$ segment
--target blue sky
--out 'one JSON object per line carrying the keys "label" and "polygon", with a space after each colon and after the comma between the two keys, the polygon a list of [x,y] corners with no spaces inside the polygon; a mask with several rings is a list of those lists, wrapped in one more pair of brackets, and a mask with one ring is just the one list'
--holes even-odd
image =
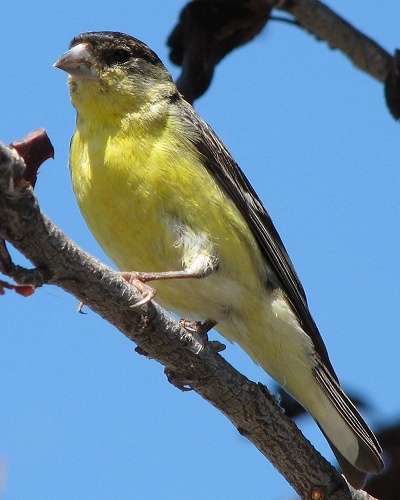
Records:
{"label": "blue sky", "polygon": [[[399,335],[400,250],[399,209],[399,127],[385,109],[382,84],[355,69],[343,55],[296,28],[275,21],[256,40],[231,54],[217,69],[211,88],[196,104],[196,109],[215,129],[248,176],[272,216],[305,287],[312,313],[321,331],[343,386],[361,396],[370,406],[364,416],[375,429],[400,417]],[[76,314],[76,300],[59,289],[45,286],[27,300],[10,292],[0,298],[0,477],[5,476],[1,499],[204,499],[285,499],[294,496],[290,487],[252,445],[240,436],[226,418],[193,393],[182,393],[167,383],[161,366],[134,353],[134,345],[90,311],[84,316]],[[115,30],[127,32],[151,45],[176,77],[180,71],[169,63],[165,41],[177,18],[184,1],[72,1],[62,6],[48,0],[30,1],[3,2],[4,19],[0,35],[3,71],[0,81],[0,141],[7,143],[20,138],[32,130],[44,126],[52,140],[57,156],[43,165],[36,190],[43,211],[85,250],[108,262],[84,224],[73,197],[67,166],[68,148],[75,118],[68,96],[65,73],[51,67],[75,34],[91,30]],[[392,53],[398,45],[399,3],[389,0],[378,10],[374,1],[350,2],[339,0],[329,5]],[[251,379],[271,385],[270,379],[237,347],[229,344],[224,356]],[[298,422],[305,434],[329,460],[333,455],[310,418]],[[26,262],[14,253],[16,262]]]}

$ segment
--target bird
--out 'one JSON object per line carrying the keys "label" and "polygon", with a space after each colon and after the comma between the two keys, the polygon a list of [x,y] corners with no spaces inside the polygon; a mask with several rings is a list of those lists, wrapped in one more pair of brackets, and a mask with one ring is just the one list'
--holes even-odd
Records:
{"label": "bird", "polygon": [[[357,489],[363,486],[367,473],[379,473],[383,468],[380,446],[375,436],[341,388],[320,333],[310,312],[303,287],[271,218],[252,186],[219,137],[184,99],[162,61],[146,44],[131,36],[120,32],[101,31],[80,34],[73,39],[68,50],[53,66],[67,72],[71,103],[76,111],[76,127],[71,141],[69,163],[72,185],[78,205],[88,227],[105,252],[124,276],[143,283],[151,281],[158,303],[178,316],[215,324],[215,329],[227,339],[238,344],[260,366],[303,406],[316,422],[330,445],[347,480]],[[153,297],[143,292],[146,301]]]}

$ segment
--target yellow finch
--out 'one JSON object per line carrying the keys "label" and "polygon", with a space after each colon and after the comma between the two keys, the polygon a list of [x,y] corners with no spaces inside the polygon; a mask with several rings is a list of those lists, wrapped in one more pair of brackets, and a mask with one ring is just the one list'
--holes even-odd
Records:
{"label": "yellow finch", "polygon": [[69,73],[69,84],[72,103],[77,112],[76,129],[71,142],[70,165],[73,188],[81,211],[92,233],[120,270],[141,272],[141,280],[157,279],[154,285],[159,303],[182,317],[215,321],[217,330],[226,338],[237,343],[302,405],[314,418],[329,442],[348,480],[356,487],[362,486],[367,472],[378,473],[383,467],[380,447],[375,437],[340,387],[322,339],[310,313],[303,288],[271,219],[254,190],[219,138],[182,97],[168,72],[156,54],[136,38],[117,32],[90,32],[75,37],[66,53],[54,65]]}

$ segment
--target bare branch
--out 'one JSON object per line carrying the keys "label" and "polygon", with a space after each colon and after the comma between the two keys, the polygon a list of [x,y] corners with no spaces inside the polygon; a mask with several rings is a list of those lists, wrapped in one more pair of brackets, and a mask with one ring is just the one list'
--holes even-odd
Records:
{"label": "bare branch", "polygon": [[362,492],[356,492],[347,486],[343,478],[311,445],[301,434],[293,422],[284,415],[274,399],[264,386],[250,381],[238,372],[217,353],[221,348],[183,328],[155,303],[150,303],[139,308],[130,307],[141,297],[121,276],[80,249],[42,214],[31,186],[20,178],[25,168],[23,159],[11,148],[0,145],[0,237],[9,242],[31,261],[36,268],[27,272],[11,263],[6,274],[16,277],[19,282],[25,283],[34,276],[37,285],[47,283],[55,285],[72,294],[113,325],[139,346],[138,352],[156,360],[164,366],[170,380],[182,388],[191,388],[226,415],[242,435],[246,436],[274,465],[286,478],[302,498],[310,498],[311,493],[321,493],[328,499],[373,498]]}
{"label": "bare branch", "polygon": [[293,15],[301,26],[313,34],[320,40],[325,40],[331,48],[338,49],[342,51],[353,63],[357,67],[383,83],[386,79],[388,71],[392,61],[392,56],[389,54],[373,40],[365,35],[346,21],[323,3],[317,0],[285,0],[277,3],[276,7]]}

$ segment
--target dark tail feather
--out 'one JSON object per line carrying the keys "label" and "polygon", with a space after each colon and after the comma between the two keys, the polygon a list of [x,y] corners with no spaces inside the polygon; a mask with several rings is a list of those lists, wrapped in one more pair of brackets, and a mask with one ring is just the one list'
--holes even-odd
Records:
{"label": "dark tail feather", "polygon": [[315,378],[329,400],[348,427],[354,434],[358,443],[358,456],[354,463],[350,463],[326,435],[326,432],[320,427],[331,447],[344,474],[352,485],[357,488],[361,488],[365,481],[367,472],[378,473],[383,469],[384,465],[381,456],[382,450],[375,436],[364,421],[358,411],[350,400],[342,390],[339,384],[326,367],[321,362],[314,371]]}

